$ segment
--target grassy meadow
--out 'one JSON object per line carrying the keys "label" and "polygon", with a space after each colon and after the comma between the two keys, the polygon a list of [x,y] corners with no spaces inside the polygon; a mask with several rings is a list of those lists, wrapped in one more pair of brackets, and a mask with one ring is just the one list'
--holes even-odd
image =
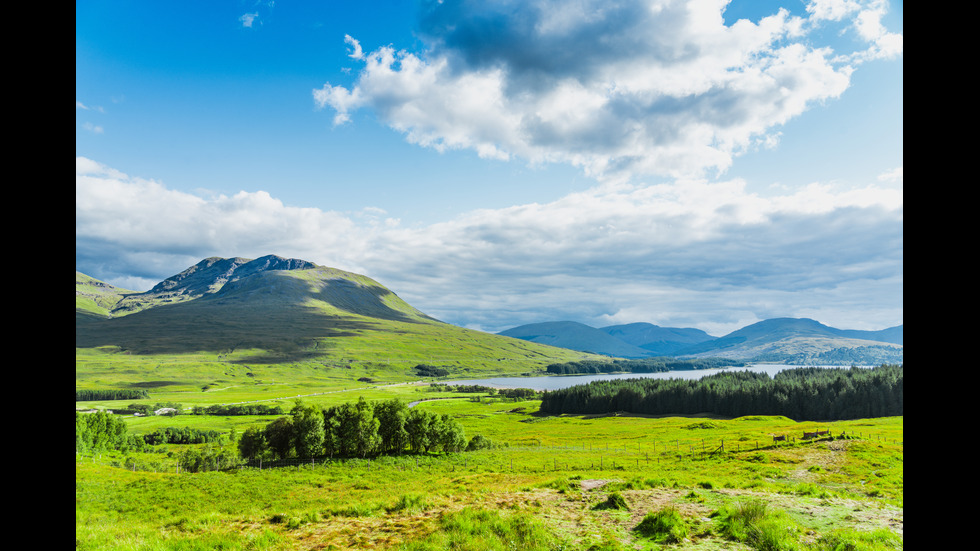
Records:
{"label": "grassy meadow", "polygon": [[[448,392],[393,368],[386,372],[375,363],[353,365],[342,372],[313,365],[242,365],[213,355],[136,357],[101,351],[78,351],[76,373],[77,387],[147,385],[151,398],[142,403],[177,402],[185,407],[261,400],[290,410],[296,399],[319,406],[395,397],[458,419],[469,437],[479,434],[495,443],[492,449],[458,453],[323,460],[300,466],[177,474],[175,456],[183,446],[166,444],[146,453],[76,455],[76,548],[98,550],[258,549],[582,549],[897,549],[903,546],[903,417],[818,423],[763,416],[724,419],[707,416],[678,417],[539,415],[537,400],[510,401],[486,395]],[[244,416],[126,417],[129,432],[141,434],[172,425],[241,434],[247,427],[267,425],[274,417]],[[76,407],[119,408],[135,401],[77,402]],[[833,437],[802,442],[803,431],[830,430]],[[787,442],[772,443],[778,435],[787,435]],[[534,370],[528,363],[513,372]]]}

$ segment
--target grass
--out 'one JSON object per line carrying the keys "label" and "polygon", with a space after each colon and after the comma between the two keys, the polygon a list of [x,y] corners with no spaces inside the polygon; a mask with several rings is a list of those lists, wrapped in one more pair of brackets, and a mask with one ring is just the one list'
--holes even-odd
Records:
{"label": "grass", "polygon": [[[691,438],[691,418],[599,417],[536,417],[534,402],[471,401],[461,395],[459,399],[425,402],[419,406],[455,415],[470,436],[480,431],[502,446],[452,455],[401,456],[319,462],[315,466],[176,475],[172,470],[155,473],[110,466],[114,456],[76,458],[76,537],[79,549],[302,549],[311,548],[442,549],[452,545],[462,549],[611,549],[656,546],[681,537],[690,548],[716,549],[728,541],[759,549],[873,549],[892,549],[901,544],[902,490],[902,417],[837,423],[834,431],[864,429],[869,440],[830,440],[779,446],[763,445],[762,434],[808,430],[810,426],[783,418],[712,419],[713,428],[698,429],[697,439]],[[700,453],[700,441],[732,441],[745,434],[744,448],[759,435],[760,447],[717,455]],[[168,420],[223,425],[227,418],[180,416]],[[648,515],[660,514],[663,528],[636,529]],[[882,524],[898,521],[899,530],[876,533]],[[626,503],[630,510],[597,506],[604,503]],[[753,515],[751,503],[763,503],[763,515]],[[399,396],[427,394],[399,387]]]}
{"label": "grass", "polygon": [[[653,548],[662,544],[636,528],[650,514],[671,510],[671,526],[687,526],[684,548],[711,550],[731,545],[757,545],[725,534],[722,522],[745,501],[762,500],[773,525],[791,534],[784,549],[900,549],[904,485],[903,417],[826,423],[796,422],[784,417],[756,416],[738,418],[604,415],[544,416],[537,414],[538,400],[515,401],[436,390],[408,375],[406,355],[397,369],[380,362],[353,362],[339,369],[313,360],[278,366],[243,361],[251,352],[132,356],[110,349],[80,351],[76,357],[76,385],[81,388],[149,388],[149,400],[76,403],[76,407],[123,408],[130,403],[178,402],[186,407],[260,400],[289,410],[296,400],[326,406],[357,400],[427,400],[416,406],[457,418],[470,438],[478,434],[494,442],[493,448],[448,455],[411,455],[317,462],[315,466],[177,475],[173,466],[182,446],[162,446],[151,452],[76,457],[76,548],[101,550],[374,548],[379,549],[609,549]],[[273,418],[180,415],[175,417],[125,417],[130,431],[139,434],[171,425],[241,434],[250,426],[263,426]],[[853,439],[798,440],[804,431],[823,430],[854,435]],[[790,441],[773,445],[772,436],[786,434]],[[511,369],[534,369],[533,362]]]}
{"label": "grass", "polygon": [[689,530],[686,522],[676,507],[668,506],[660,510],[648,512],[634,530],[643,536],[661,544],[678,544],[688,536]]}

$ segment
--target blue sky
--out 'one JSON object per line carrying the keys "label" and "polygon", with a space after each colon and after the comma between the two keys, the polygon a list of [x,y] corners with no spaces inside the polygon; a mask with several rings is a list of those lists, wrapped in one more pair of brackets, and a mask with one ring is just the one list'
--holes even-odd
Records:
{"label": "blue sky", "polygon": [[717,336],[771,316],[809,317],[840,328],[879,329],[903,323],[903,3],[872,0],[734,1],[304,2],[76,2],[76,270],[139,291],[208,256],[290,256],[370,275],[425,312],[451,323],[492,332],[535,321],[571,319],[595,326],[641,321],[667,326],[699,327]]}

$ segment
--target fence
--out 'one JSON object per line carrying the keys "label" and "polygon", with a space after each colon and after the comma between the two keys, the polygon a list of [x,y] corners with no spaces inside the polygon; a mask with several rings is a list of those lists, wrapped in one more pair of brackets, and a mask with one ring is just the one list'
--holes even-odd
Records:
{"label": "fence", "polygon": [[[669,462],[692,461],[734,457],[742,453],[800,445],[810,445],[820,441],[839,438],[884,441],[889,440],[881,435],[853,432],[834,435],[829,431],[805,432],[798,441],[793,435],[770,435],[773,440],[718,439],[672,440],[616,445],[595,442],[573,445],[547,445],[540,443],[508,445],[491,450],[437,455],[408,454],[354,458],[317,457],[304,459],[294,458],[273,460],[225,461],[205,470],[224,470],[240,468],[266,469],[275,468],[305,468],[338,467],[352,469],[396,468],[404,471],[438,467],[455,469],[476,466],[494,472],[536,472],[570,470],[613,470],[649,467]],[[102,454],[89,456],[76,452],[76,463],[94,462],[135,471],[153,472],[186,473],[178,458],[112,457],[102,458]]]}

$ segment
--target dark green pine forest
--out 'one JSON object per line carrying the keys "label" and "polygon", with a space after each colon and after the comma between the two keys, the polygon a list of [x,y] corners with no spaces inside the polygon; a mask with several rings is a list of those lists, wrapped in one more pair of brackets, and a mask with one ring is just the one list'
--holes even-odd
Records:
{"label": "dark green pine forest", "polygon": [[544,393],[539,411],[550,414],[597,414],[619,412],[656,415],[679,414],[712,414],[729,417],[752,415],[780,415],[796,420],[839,420],[903,415],[903,365],[885,365],[873,368],[801,368],[782,371],[771,377],[765,373],[742,371],[724,372],[697,380],[640,378],[594,382]]}

